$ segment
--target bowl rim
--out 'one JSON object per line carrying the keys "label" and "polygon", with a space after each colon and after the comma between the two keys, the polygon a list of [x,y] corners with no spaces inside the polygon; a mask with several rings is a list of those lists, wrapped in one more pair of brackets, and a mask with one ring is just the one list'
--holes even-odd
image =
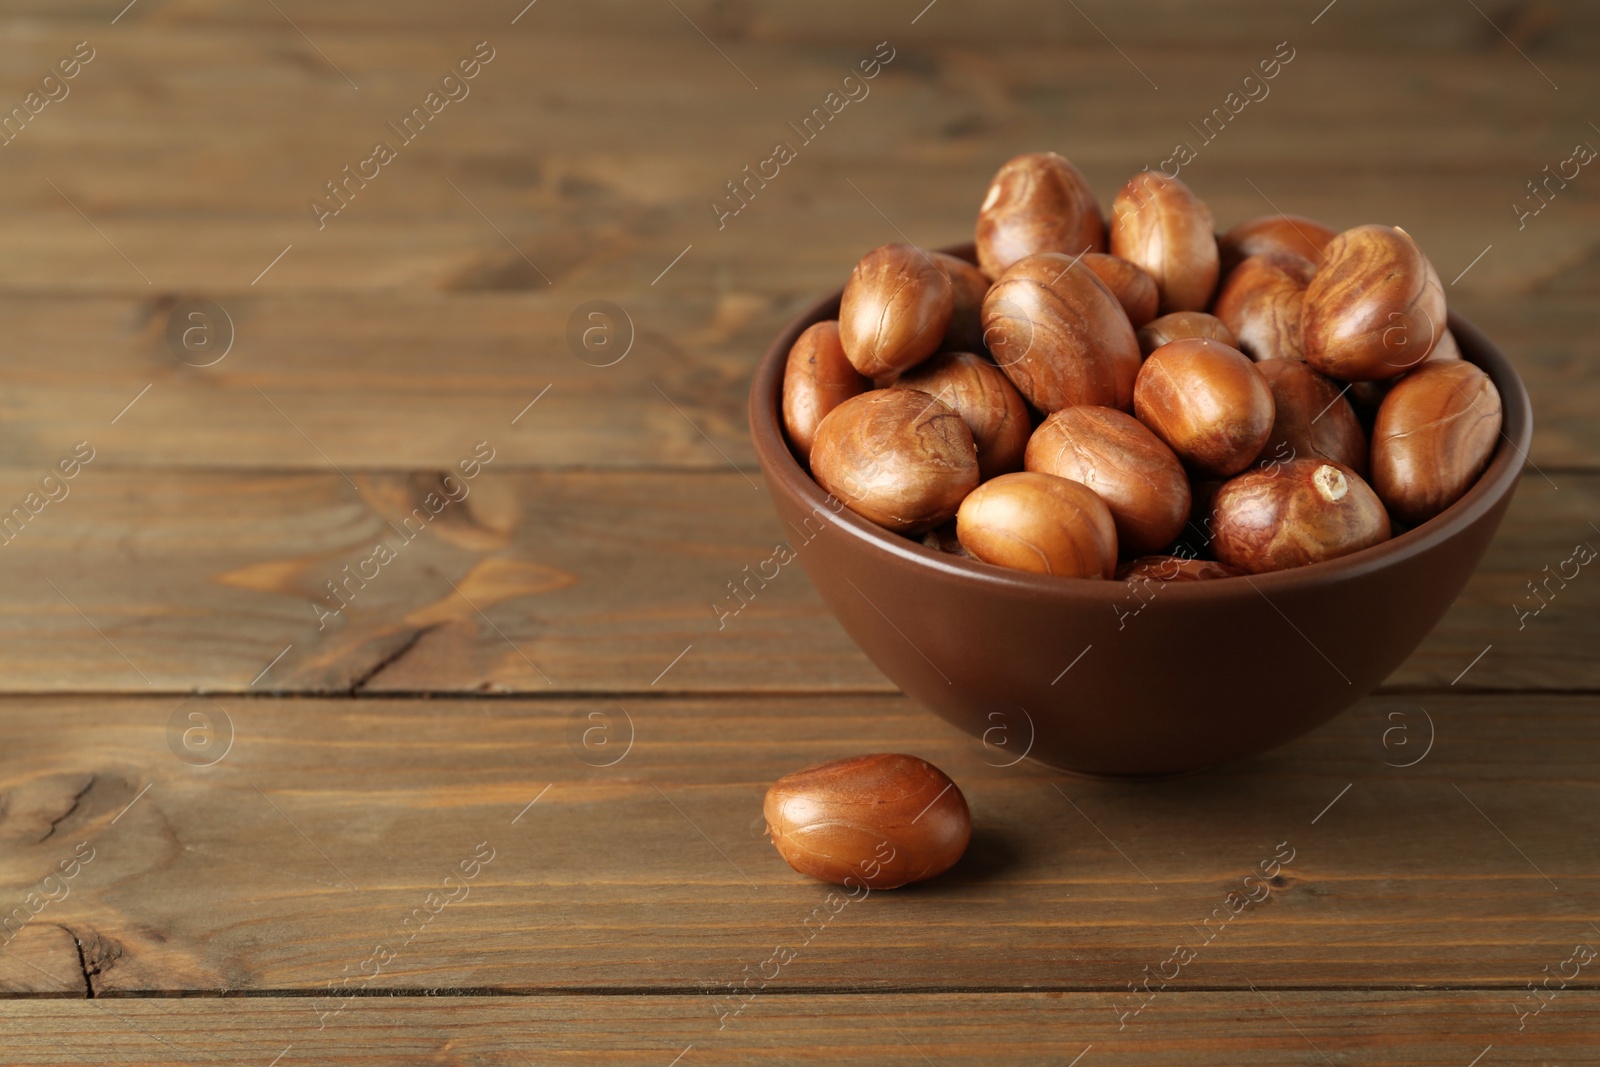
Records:
{"label": "bowl rim", "polygon": [[[1514,488],[1526,462],[1532,435],[1531,400],[1513,364],[1481,330],[1452,309],[1447,322],[1465,359],[1487,373],[1500,395],[1502,407],[1501,440],[1482,474],[1461,498],[1434,518],[1379,544],[1335,559],[1284,570],[1241,576],[1244,580],[1163,583],[1162,594],[1197,599],[1223,599],[1301,590],[1369,575],[1416,558],[1479,522]],[[905,563],[993,590],[1092,601],[1125,596],[1125,582],[1045,575],[992,565],[936,550],[876,525],[846,507],[830,508],[828,496],[794,457],[781,426],[781,386],[788,353],[800,333],[814,323],[836,317],[843,287],[816,301],[788,323],[767,348],[753,376],[748,407],[752,438],[764,476],[814,508],[826,508],[838,528]],[[937,250],[972,261],[974,248],[970,243]]]}

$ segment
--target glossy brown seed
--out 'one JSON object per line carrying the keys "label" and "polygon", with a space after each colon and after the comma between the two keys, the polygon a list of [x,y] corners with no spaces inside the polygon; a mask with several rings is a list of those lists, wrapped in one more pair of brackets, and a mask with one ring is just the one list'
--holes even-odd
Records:
{"label": "glossy brown seed", "polygon": [[1354,410],[1343,395],[1344,388],[1301,362],[1286,360],[1271,360],[1256,365],[1273,392],[1275,415],[1272,431],[1258,458],[1258,465],[1280,464],[1294,458],[1331,460],[1346,465],[1365,478],[1368,470],[1368,440]]}
{"label": "glossy brown seed", "polygon": [[808,463],[817,426],[827,414],[842,402],[871,388],[871,382],[856,371],[847,358],[839,341],[838,321],[831,320],[813,324],[800,335],[788,354],[783,382],[782,407],[784,425],[792,445],[803,463]]}
{"label": "glossy brown seed", "polygon": [[1066,255],[1045,252],[1019,261],[997,279],[984,301],[985,342],[997,363],[1030,403],[1046,413],[1071,405],[1093,404],[1127,409],[1140,360],[1137,341],[1127,317],[1115,297],[1091,270]]}
{"label": "glossy brown seed", "polygon": [[1339,464],[1301,458],[1271,470],[1256,469],[1226,482],[1213,501],[1214,549],[1218,560],[1251,574],[1264,573],[1333,559],[1388,540],[1391,530],[1389,517],[1376,493],[1355,472]]}
{"label": "glossy brown seed", "polygon": [[1142,580],[1188,582],[1210,580],[1241,575],[1242,571],[1217,561],[1158,554],[1143,556],[1124,565],[1117,570],[1116,578],[1120,580]]}
{"label": "glossy brown seed", "polygon": [[1157,283],[1161,314],[1184,310],[1199,311],[1208,308],[1219,277],[1219,254],[1210,210],[1182,181],[1146,170],[1129,180],[1113,203],[1110,231],[1110,252],[1145,269]]}
{"label": "glossy brown seed", "polygon": [[980,356],[967,352],[946,352],[934,356],[898,379],[894,387],[915,389],[937,397],[956,410],[971,430],[977,450],[980,479],[987,479],[999,474],[1020,469],[1033,425],[1026,403],[1007,377],[993,364]]}
{"label": "glossy brown seed", "polygon": [[1274,417],[1273,395],[1257,366],[1236,349],[1209,339],[1183,339],[1166,345],[1152,353],[1140,370],[1134,390],[1134,413],[1188,464],[1201,473],[1224,477],[1242,471],[1254,461],[1271,433]]}
{"label": "glossy brown seed", "polygon": [[853,888],[890,889],[937,876],[952,867],[963,855],[971,835],[971,816],[962,792],[940,769],[917,757],[896,754],[872,754],[836,760],[797,771],[778,779],[766,793],[763,809],[769,833],[780,855],[798,873]]}
{"label": "glossy brown seed", "polygon": [[1502,405],[1496,386],[1481,369],[1463,360],[1429,361],[1394,384],[1381,404],[1372,436],[1373,487],[1398,519],[1414,526],[1440,513],[1462,497],[1483,472],[1500,440]]}
{"label": "glossy brown seed", "polygon": [[963,498],[979,483],[977,452],[970,429],[955,410],[936,398],[912,389],[886,389],[865,393],[842,403],[824,418],[816,434],[810,461],[816,482],[855,512],[887,529],[917,535],[954,517]]}
{"label": "glossy brown seed", "polygon": [[1237,347],[1256,361],[1302,359],[1301,322],[1304,295],[1316,269],[1310,260],[1293,253],[1274,252],[1250,257],[1245,260],[1229,275],[1218,296],[1213,312],[1230,330],[1238,340]]}
{"label": "glossy brown seed", "polygon": [[1153,320],[1138,330],[1136,335],[1142,355],[1147,357],[1158,348],[1173,341],[1189,338],[1209,338],[1234,348],[1238,347],[1237,341],[1231,330],[1215,316],[1204,312],[1183,311],[1167,314]]}
{"label": "glossy brown seed", "polygon": [[874,250],[857,263],[843,291],[840,314],[840,341],[849,360],[860,373],[873,378],[902,373],[937,351],[949,325],[953,309],[953,286],[947,273],[927,253],[909,244],[889,244]]}
{"label": "glossy brown seed", "polygon": [[931,252],[930,256],[946,273],[952,284],[952,312],[949,324],[939,347],[941,351],[981,352],[983,343],[982,304],[990,284],[990,278],[977,267],[963,259],[940,252]]}
{"label": "glossy brown seed", "polygon": [[1307,288],[1302,315],[1302,340],[1305,359],[1318,370],[1342,381],[1358,381],[1394,378],[1424,361],[1446,327],[1446,305],[1441,283],[1431,263],[1405,231],[1383,225],[1365,225],[1338,234],[1323,250],[1324,262]]}
{"label": "glossy brown seed", "polygon": [[1060,252],[1075,256],[1085,251],[1105,251],[1104,223],[1094,193],[1084,175],[1070,161],[1053,152],[1019,155],[1002,166],[992,181],[979,211],[976,232],[978,263],[989,276],[994,278],[1020,259],[1039,252]]}
{"label": "glossy brown seed", "polygon": [[1034,472],[1019,472],[1000,476],[981,485],[963,501],[957,517],[958,538],[972,556],[990,564],[1063,577],[1110,578],[1117,562],[1117,538],[1113,516],[1099,496],[1082,484],[1052,475]]}
{"label": "glossy brown seed", "polygon": [[1239,224],[1218,240],[1222,271],[1225,275],[1250,256],[1274,252],[1285,252],[1301,256],[1319,265],[1323,247],[1336,235],[1336,231],[1318,222],[1301,216],[1275,214],[1256,217]]}
{"label": "glossy brown seed", "polygon": [[1136,330],[1155,318],[1159,304],[1159,294],[1153,278],[1142,268],[1116,256],[1098,253],[1088,253],[1080,261],[1099,277],[1116,298]]}
{"label": "glossy brown seed", "polygon": [[1025,469],[1065,478],[1085,485],[1101,497],[1113,515],[1120,551],[1130,556],[1158,551],[1174,543],[1187,520],[1191,501],[1188,477],[1174,452],[1138,420],[1122,412],[1105,407],[1083,406],[1062,409],[1049,416],[1034,432],[1026,447]]}

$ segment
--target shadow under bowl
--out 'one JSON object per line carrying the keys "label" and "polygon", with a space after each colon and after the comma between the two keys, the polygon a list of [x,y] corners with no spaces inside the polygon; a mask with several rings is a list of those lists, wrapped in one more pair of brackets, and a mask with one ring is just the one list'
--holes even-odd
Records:
{"label": "shadow under bowl", "polygon": [[[1305,734],[1363,698],[1407,659],[1455,600],[1483,556],[1511,500],[1531,440],[1532,414],[1526,389],[1509,361],[1483,333],[1453,312],[1449,324],[1464,356],[1489,374],[1503,401],[1503,439],[1477,483],[1445,513],[1380,545],[1328,562],[1250,577],[1154,585],[1136,592],[1124,582],[1060,578],[1000,568],[933,550],[877,526],[828,497],[793,456],[781,426],[781,387],[787,353],[806,326],[838,315],[837,291],[798,317],[771,343],[753,378],[749,412],[754,445],[774,503],[800,561],[834,615],[870,660],[910,697],[976,737],[1003,763],[1026,756],[1060,771],[1103,777],[1168,777],[1258,754]],[[971,259],[970,246],[946,250]]]}

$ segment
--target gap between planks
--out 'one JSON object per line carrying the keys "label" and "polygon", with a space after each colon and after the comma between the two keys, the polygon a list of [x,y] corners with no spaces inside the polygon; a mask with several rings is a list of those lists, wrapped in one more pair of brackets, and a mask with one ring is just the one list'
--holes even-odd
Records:
{"label": "gap between planks", "polygon": [[[448,701],[453,702],[535,702],[627,700],[652,702],[693,701],[773,700],[791,698],[904,700],[921,707],[902,691],[885,688],[790,687],[779,689],[586,689],[564,690],[534,689],[500,692],[445,689],[431,690],[352,690],[345,688],[322,690],[177,689],[72,690],[0,690],[0,703],[13,700],[118,700],[126,698],[159,699],[178,697],[208,696],[264,702],[296,700],[398,702]],[[1591,698],[1600,697],[1600,688],[1533,688],[1450,686],[1382,686],[1376,687],[1356,701],[1387,696],[1430,696]]]}
{"label": "gap between planks", "polygon": [[[708,995],[701,988],[677,986],[560,986],[533,988],[418,985],[344,991],[344,996],[376,1001],[421,996],[436,999],[592,997],[599,998],[653,997],[700,997]],[[863,986],[847,983],[839,986],[825,985],[762,988],[761,996],[801,997],[847,995],[862,993],[901,996],[983,995],[1004,996],[1063,994],[1112,994],[1123,992],[1123,986],[1067,983],[1018,986],[955,984],[944,986],[892,984]],[[97,992],[92,999],[119,1000],[263,1000],[327,999],[328,989],[308,987],[236,990],[170,988],[132,991],[118,990]],[[1525,990],[1527,986],[1501,982],[1428,984],[1363,982],[1359,984],[1275,984],[1265,987],[1274,993],[1485,993]],[[1177,995],[1252,992],[1251,984],[1199,983],[1161,991]],[[0,1000],[75,1000],[91,998],[45,991],[0,992]],[[1563,991],[1600,994],[1600,984],[1568,985]]]}

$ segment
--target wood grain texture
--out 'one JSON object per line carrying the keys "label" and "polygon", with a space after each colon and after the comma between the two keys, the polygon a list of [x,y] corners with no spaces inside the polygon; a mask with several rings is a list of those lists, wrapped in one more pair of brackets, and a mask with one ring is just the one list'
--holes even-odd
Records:
{"label": "wood grain texture", "polygon": [[[82,440],[96,459],[0,552],[0,889],[0,1058],[11,1064],[993,1063],[1328,1064],[1600,1063],[1593,969],[1526,1020],[1516,1013],[1579,943],[1597,944],[1600,583],[1587,571],[1532,598],[1580,541],[1600,544],[1600,401],[1589,340],[1600,326],[1600,186],[1587,171],[1519,227],[1528,184],[1594,136],[1600,11],[1578,4],[1211,3],[777,4],[352,0],[17,0],[0,41],[0,109],[18,102],[77,40],[98,49],[70,90],[0,151],[0,502],[19,503]],[[1182,171],[1223,226],[1280,208],[1343,225],[1403,224],[1435,261],[1451,302],[1506,349],[1535,399],[1533,462],[1499,539],[1454,609],[1381,694],[1284,750],[1197,779],[1137,786],[1067,781],[983,747],[894,694],[791,567],[720,628],[714,606],[783,539],[754,467],[742,409],[752,367],[770,337],[878,243],[968,240],[987,179],[1013,153],[1056,148],[1080,163],[1106,204],[1129,173],[1160,164],[1281,40],[1296,50],[1280,77]],[[806,763],[875,749],[912,751],[944,766],[966,789],[978,830],[964,863],[930,886],[838,905],[782,864],[759,830],[765,784]],[[482,39],[498,51],[472,87],[320,230],[308,204]],[[711,206],[882,40],[897,52],[873,87],[721,228]],[[1211,929],[1228,895],[1282,841],[1296,850],[1282,877],[1135,1017],[1132,987]],[[231,316],[235,346],[213,367],[186,366],[165,339],[176,308],[213,299]],[[592,299],[619,304],[636,334],[622,362],[591,367],[566,337],[575,310]],[[481,440],[496,459],[412,541],[393,530]],[[323,629],[312,605],[383,541],[399,552]],[[730,985],[761,969],[779,944],[799,953],[739,1014]],[[495,849],[457,901],[442,879],[478,856]],[[351,1002],[378,944],[397,951]]]}
{"label": "wood grain texture", "polygon": [[[1592,905],[1600,886],[1600,798],[1591,772],[1600,750],[1596,697],[1438,695],[1373,699],[1281,751],[1198,777],[1156,784],[1070,781],[1027,763],[1006,769],[1026,740],[985,747],[896,696],[544,701],[8,698],[0,707],[6,765],[0,900],[9,910],[82,841],[95,856],[33,922],[57,924],[86,948],[83,964],[59,939],[31,957],[38,969],[6,963],[7,985],[56,995],[88,982],[99,996],[172,990],[297,991],[326,1000],[368,973],[368,990],[443,989],[536,992],[718,991],[762,971],[772,990],[1094,990],[1123,993],[1187,945],[1195,954],[1171,988],[1495,987],[1510,993],[1559,970],[1575,944],[1600,942]],[[849,902],[787,868],[762,833],[761,796],[781,774],[831,757],[900,750],[935,762],[963,788],[974,817],[973,845],[954,870],[923,886]],[[1229,892],[1263,894],[1243,879],[1276,854],[1287,860],[1264,899],[1225,921]],[[179,734],[229,723],[233,740]],[[474,879],[443,880],[486,853]],[[796,957],[769,973],[779,945]]]}
{"label": "wood grain texture", "polygon": [[1600,996],[1591,991],[1567,991],[1520,1034],[1501,994],[1484,992],[1195,992],[1166,995],[1148,1019],[1116,1030],[1115,997],[1084,993],[898,995],[863,992],[765,997],[724,1030],[697,997],[370,997],[321,1031],[309,1003],[299,998],[58,1001],[0,1002],[0,1027],[10,1062],[21,1067],[115,1061],[137,1067],[219,1062],[297,1067],[310,1063],[357,1067],[400,1062],[446,1067],[486,1064],[622,1064],[654,1067],[717,1064],[894,1064],[987,1065],[1003,1060],[1021,1067],[1061,1067],[1085,1051],[1094,1062],[1143,1067],[1248,1067],[1300,1063],[1366,1064],[1375,1067],[1461,1067],[1493,1046],[1496,1062],[1594,1064]]}
{"label": "wood grain texture", "polygon": [[[1219,0],[1201,11],[1181,0],[1152,0],[1143,16],[1109,0],[1079,4],[1103,30],[1149,47],[1238,47],[1241,32],[1306,27],[1322,8],[1285,8],[1255,0]],[[820,46],[881,26],[906,26],[923,8],[865,10],[847,0],[822,0],[802,7],[707,0],[676,0],[678,7],[717,41]],[[1321,18],[1314,33],[1329,46],[1375,51],[1411,50],[1515,58],[1511,46],[1488,24],[1430,4],[1405,9],[1406,18],[1393,20],[1391,35],[1373,34],[1372,17],[1393,11],[1379,0],[1341,0],[1342,18]],[[1030,0],[995,0],[981,13],[958,6],[916,20],[918,37],[955,45],[1088,39],[1094,32],[1084,17]],[[396,0],[384,6],[381,27],[364,0],[328,0],[286,8],[302,27],[338,30],[431,29],[458,27],[467,22],[487,28],[509,23],[525,6],[498,0],[468,0],[448,11],[420,0]],[[526,33],[590,31],[603,26],[612,36],[653,38],[687,36],[693,30],[672,10],[637,9],[626,0],[594,0],[580,8],[553,8],[524,16],[518,23]],[[1592,10],[1573,4],[1497,12],[1500,26],[1518,46],[1537,57],[1575,53],[1586,40],[1600,34],[1600,22]],[[288,34],[283,20],[246,0],[215,0],[136,7],[118,24],[167,28],[222,25]],[[36,22],[86,25],[106,22],[111,16],[97,0],[15,0],[13,11]]]}
{"label": "wood grain texture", "polygon": [[[171,4],[158,13],[133,9],[61,101],[4,148],[10,181],[0,222],[0,312],[18,333],[0,358],[7,382],[0,462],[51,463],[64,443],[92,436],[147,384],[153,389],[118,426],[118,463],[283,468],[321,464],[306,436],[340,465],[416,469],[450,462],[455,436],[507,420],[548,384],[552,390],[509,445],[509,459],[536,466],[718,466],[750,462],[741,403],[751,364],[790,314],[840,283],[864,250],[890,239],[942,244],[968,239],[987,178],[1008,155],[1047,144],[1075,158],[1107,204],[1127,175],[1162,160],[1286,33],[1297,57],[1183,172],[1225,226],[1279,206],[1342,226],[1368,221],[1402,222],[1435,260],[1453,303],[1496,336],[1527,376],[1536,401],[1536,463],[1593,467],[1600,457],[1581,340],[1595,331],[1600,280],[1595,193],[1576,181],[1520,229],[1510,201],[1590,131],[1583,107],[1600,82],[1558,42],[1588,24],[1574,12],[1524,16],[1521,43],[1566,91],[1556,93],[1476,12],[1430,13],[1434,41],[1480,36],[1495,79],[1448,51],[1353,52],[1302,33],[1304,18],[1276,12],[1265,26],[1189,15],[1136,35],[1233,34],[1225,54],[1163,46],[1145,60],[1168,91],[1150,91],[1134,68],[1069,8],[1028,34],[946,4],[913,27],[885,16],[798,17],[718,8],[700,16],[760,77],[756,93],[669,7],[616,34],[578,31],[572,15],[533,10],[510,38],[491,34],[491,5],[452,42],[415,9],[373,33],[349,6],[323,21],[325,52],[350,56],[357,93],[275,13],[237,4],[205,12]],[[482,34],[500,43],[496,61],[323,230],[307,205]],[[821,99],[882,34],[901,49],[866,98],[848,110],[720,229],[710,205]],[[236,348],[216,367],[193,369],[167,352],[164,327],[180,301],[214,298],[235,320]],[[567,319],[591,299],[613,300],[631,316],[638,342],[623,363],[594,369],[568,351]],[[72,23],[8,45],[0,94],[18,95],[85,27]],[[997,33],[1027,38],[1000,62],[969,42]],[[1106,8],[1094,18],[1109,34],[1120,15]],[[1338,18],[1358,19],[1361,6],[1344,0]],[[255,390],[277,401],[305,438]],[[671,32],[634,37],[659,21]]]}
{"label": "wood grain texture", "polygon": [[[166,328],[181,299],[171,293],[141,301],[121,298],[0,297],[0,318],[11,324],[12,343],[0,350],[0,372],[9,387],[1,398],[0,467],[48,467],[82,439],[104,448],[108,465],[326,471],[330,461],[348,469],[423,470],[454,465],[464,446],[487,436],[501,452],[500,464],[547,468],[754,470],[744,407],[754,362],[788,316],[841,282],[859,246],[845,237],[831,253],[832,269],[809,269],[782,292],[628,296],[599,289],[567,298],[546,294],[271,296],[220,299],[235,325],[235,350],[212,368],[186,367],[167,349]],[[1600,426],[1589,414],[1600,405],[1600,391],[1580,344],[1600,328],[1600,304],[1587,295],[1534,295],[1519,303],[1483,302],[1470,310],[1513,359],[1533,396],[1536,415],[1532,460],[1544,469],[1600,466]],[[636,331],[632,351],[614,366],[588,366],[568,349],[565,330],[571,313],[588,298],[620,300]],[[627,327],[612,314],[618,344]]]}
{"label": "wood grain texture", "polygon": [[[290,473],[158,472],[112,468],[109,440],[63,500],[49,504],[0,550],[10,571],[0,614],[0,687],[10,691],[538,692],[893,691],[835,622],[796,563],[763,585],[755,576],[781,542],[805,550],[802,533],[780,527],[758,482],[733,473],[497,472],[498,457],[467,487],[469,495],[424,524],[415,511],[441,489],[440,474]],[[1588,654],[1600,639],[1600,579],[1585,569],[1562,589],[1555,575],[1580,541],[1600,546],[1600,479],[1557,470],[1553,485],[1531,471],[1524,479],[1506,524],[1458,603],[1388,685],[1395,688],[1600,689],[1600,668]],[[37,478],[0,471],[0,500],[21,500]],[[396,552],[388,564],[370,563],[380,543]],[[1295,623],[1315,641],[1317,620],[1299,619]],[[462,435],[459,456],[472,455],[471,435]]]}

